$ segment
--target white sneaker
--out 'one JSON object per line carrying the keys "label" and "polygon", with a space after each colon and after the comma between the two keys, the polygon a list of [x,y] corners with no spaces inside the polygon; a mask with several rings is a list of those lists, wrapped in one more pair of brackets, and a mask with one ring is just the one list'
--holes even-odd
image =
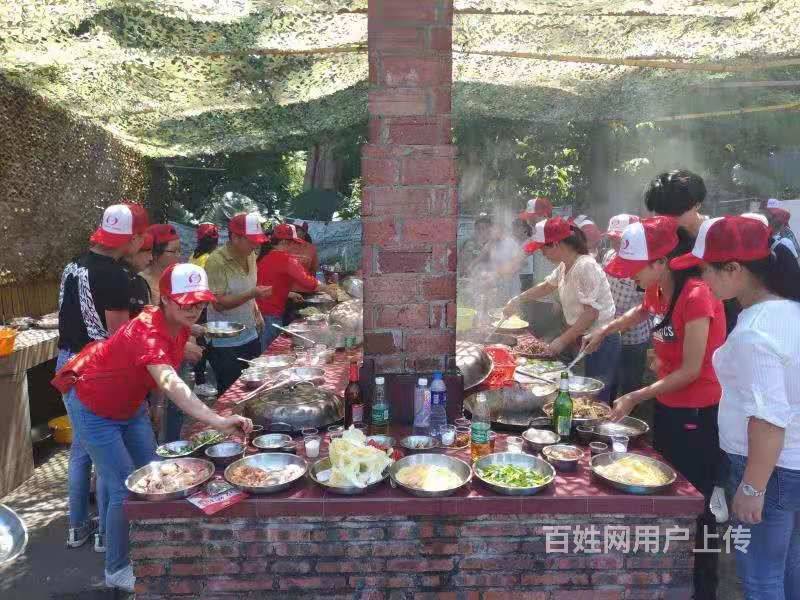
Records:
{"label": "white sneaker", "polygon": [[112,574],[105,572],[105,582],[106,586],[120,589],[129,593],[134,593],[135,578],[131,565],[128,566]]}
{"label": "white sneaker", "polygon": [[107,552],[104,541],[104,534],[98,532],[94,534],[94,552],[101,553]]}

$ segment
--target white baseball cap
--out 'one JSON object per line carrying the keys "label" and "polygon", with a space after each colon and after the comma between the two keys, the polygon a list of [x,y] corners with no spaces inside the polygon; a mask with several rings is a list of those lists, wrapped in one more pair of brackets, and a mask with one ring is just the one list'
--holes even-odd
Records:
{"label": "white baseball cap", "polygon": [[624,230],[633,223],[639,222],[640,220],[639,216],[628,214],[619,214],[610,219],[606,234],[608,237],[621,238]]}
{"label": "white baseball cap", "polygon": [[189,305],[204,302],[210,302],[215,300],[215,296],[209,289],[207,274],[203,268],[189,263],[176,263],[165,269],[159,281],[160,295],[168,297],[180,305]]}

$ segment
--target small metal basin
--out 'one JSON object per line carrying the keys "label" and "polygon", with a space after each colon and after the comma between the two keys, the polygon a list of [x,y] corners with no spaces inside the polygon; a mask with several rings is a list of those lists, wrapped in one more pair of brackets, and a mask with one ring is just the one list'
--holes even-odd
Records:
{"label": "small metal basin", "polygon": [[[304,459],[293,454],[283,453],[260,453],[239,459],[228,466],[224,472],[224,476],[227,481],[245,491],[256,494],[265,494],[276,493],[289,488],[305,476],[308,466]],[[302,471],[298,476],[286,482],[274,485],[260,486],[248,486],[240,484],[231,479],[231,474],[238,466],[247,466],[265,469],[271,469],[285,467],[289,465],[298,465]]]}
{"label": "small metal basin", "polygon": [[198,452],[198,448],[192,442],[184,440],[180,440],[163,444],[156,448],[156,453],[159,457],[166,458],[178,458],[190,456]]}
{"label": "small metal basin", "polygon": [[384,470],[383,475],[379,480],[371,483],[364,487],[354,486],[334,486],[327,483],[330,476],[331,465],[330,458],[326,457],[319,460],[310,467],[309,472],[309,477],[318,485],[324,489],[336,494],[343,495],[358,495],[366,493],[380,486],[386,479],[389,475],[389,466]]}
{"label": "small metal basin", "polygon": [[271,371],[281,370],[294,364],[296,358],[291,355],[283,354],[281,355],[275,355],[261,356],[250,361],[253,368],[264,369]]}
{"label": "small metal basin", "polygon": [[[178,458],[169,460],[152,462],[134,471],[125,481],[126,488],[137,498],[150,501],[165,501],[186,498],[202,488],[214,475],[214,464],[207,460],[196,458]],[[146,493],[135,491],[134,486],[141,479],[151,475],[162,466],[173,462],[183,466],[196,468],[202,472],[203,476],[190,486],[177,491],[160,493]]]}
{"label": "small metal basin", "polygon": [[423,435],[412,435],[401,439],[400,444],[403,449],[409,454],[426,452],[430,452],[440,447],[438,442],[434,437]]}
{"label": "small metal basin", "polygon": [[228,338],[235,337],[245,330],[245,326],[240,323],[228,321],[214,321],[205,323],[206,332],[205,336],[211,338]]}
{"label": "small metal basin", "polygon": [[[639,495],[647,495],[660,493],[665,491],[670,488],[677,478],[677,473],[673,468],[666,464],[653,458],[639,454],[631,453],[608,452],[606,453],[597,455],[592,458],[590,464],[593,476],[613,487],[627,493]],[[596,470],[598,466],[606,466],[626,456],[634,456],[652,465],[664,474],[668,482],[661,485],[643,485],[631,484],[618,481],[606,477]]]}
{"label": "small metal basin", "polygon": [[[575,446],[564,444],[556,444],[545,447],[542,451],[542,456],[557,470],[563,472],[573,472],[577,470],[578,462],[583,455],[583,451]],[[573,454],[576,458],[562,458],[556,454],[558,452],[567,452]]]}
{"label": "small metal basin", "polygon": [[205,449],[205,454],[215,465],[223,467],[228,465],[242,457],[245,447],[241,442],[228,441],[213,445]]}
{"label": "small metal basin", "polygon": [[553,431],[545,429],[530,428],[521,433],[528,451],[535,453],[539,453],[547,446],[555,444],[560,441],[560,436]]}
{"label": "small metal basin", "polygon": [[286,434],[274,433],[259,436],[253,439],[252,445],[262,451],[269,452],[280,452],[285,448],[293,444],[291,436]]}
{"label": "small metal basin", "polygon": [[[522,453],[494,453],[481,458],[473,465],[473,471],[475,478],[487,487],[500,494],[507,495],[534,495],[551,484],[555,477],[555,470],[548,462],[538,457]],[[489,481],[480,475],[480,471],[491,465],[513,465],[530,469],[548,478],[547,482],[537,486],[525,487],[513,487]]]}
{"label": "small metal basin", "polygon": [[[470,482],[472,475],[472,469],[466,462],[445,454],[438,454],[429,453],[410,455],[399,460],[389,467],[389,474],[393,486],[397,486],[412,495],[420,497],[438,497],[449,496]],[[435,465],[450,469],[459,477],[460,483],[456,486],[445,490],[435,491],[428,491],[405,485],[397,480],[397,473],[405,467],[419,464]]]}
{"label": "small metal basin", "polygon": [[24,552],[28,542],[28,535],[26,526],[20,517],[10,508],[3,504],[0,504],[0,564],[8,563]]}

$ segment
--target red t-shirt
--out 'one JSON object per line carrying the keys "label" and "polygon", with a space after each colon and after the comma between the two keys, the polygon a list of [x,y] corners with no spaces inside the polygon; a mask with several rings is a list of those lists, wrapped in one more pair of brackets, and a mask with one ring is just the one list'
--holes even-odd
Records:
{"label": "red t-shirt", "polygon": [[[156,388],[156,384],[147,369],[147,365],[170,365],[177,369],[183,359],[185,347],[191,331],[187,328],[182,329],[175,338],[170,337],[162,311],[159,307],[148,306],[135,318],[119,329],[108,339],[89,346],[72,360],[77,378],[75,385],[79,399],[93,413],[106,418],[120,420],[128,419],[134,416],[150,390]],[[89,360],[82,361],[78,358],[85,353]],[[64,368],[71,367],[69,362]]]}
{"label": "red t-shirt", "polygon": [[257,275],[257,285],[262,286],[272,286],[272,295],[256,300],[259,309],[263,315],[274,316],[283,316],[289,292],[295,289],[309,292],[317,290],[317,280],[308,273],[297,259],[284,251],[272,250],[258,262]]}
{"label": "red t-shirt", "polygon": [[[714,297],[708,285],[700,279],[690,279],[685,285],[677,301],[669,325],[653,333],[653,346],[660,363],[658,375],[660,379],[677,370],[682,365],[686,323],[702,318],[710,318],[709,334],[700,374],[696,380],[681,390],[659,396],[657,400],[667,406],[677,408],[702,408],[718,404],[721,396],[721,388],[713,368],[712,359],[713,353],[724,343],[726,334],[726,321],[722,302]],[[669,298],[662,297],[658,286],[652,286],[646,290],[642,307],[651,315],[651,327],[661,322],[669,307]]]}

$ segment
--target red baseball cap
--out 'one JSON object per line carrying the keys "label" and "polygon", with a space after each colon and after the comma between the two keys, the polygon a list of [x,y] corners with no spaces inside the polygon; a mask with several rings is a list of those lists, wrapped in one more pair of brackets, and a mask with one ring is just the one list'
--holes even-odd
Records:
{"label": "red baseball cap", "polygon": [[105,209],[101,223],[90,238],[90,242],[110,248],[118,248],[129,242],[134,236],[144,233],[148,226],[148,217],[144,208],[140,205],[129,203],[110,205]]}
{"label": "red baseball cap", "polygon": [[153,244],[164,244],[175,240],[179,240],[180,238],[174,226],[170,224],[166,223],[164,224],[153,224],[147,228],[147,233],[151,234],[153,238]]}
{"label": "red baseball cap", "polygon": [[621,238],[623,232],[629,225],[640,221],[639,217],[635,215],[625,214],[620,214],[610,218],[606,236],[613,238]]}
{"label": "red baseball cap", "polygon": [[791,215],[789,211],[783,208],[784,204],[781,200],[771,198],[761,203],[762,209],[782,225],[788,225]]}
{"label": "red baseball cap", "polygon": [[606,273],[617,278],[631,278],[655,260],[666,257],[676,246],[679,240],[677,234],[677,222],[674,218],[666,216],[660,216],[636,222],[626,227],[622,234],[619,252],[605,268]]}
{"label": "red baseball cap", "polygon": [[556,217],[540,221],[535,225],[533,235],[530,241],[523,246],[523,250],[528,254],[532,254],[547,244],[560,242],[568,237],[573,233],[569,222],[560,217]]}
{"label": "red baseball cap", "polygon": [[302,244],[307,244],[308,242],[298,235],[297,226],[293,224],[279,224],[274,229],[272,233],[272,239],[287,240]]}
{"label": "red baseball cap", "polygon": [[670,263],[670,267],[676,270],[688,269],[704,263],[712,263],[738,261],[748,262],[765,258],[770,254],[770,229],[757,219],[743,216],[728,216],[706,220],[702,224],[693,248],[691,252],[675,258]]}
{"label": "red baseball cap", "polygon": [[219,227],[212,223],[202,223],[198,226],[196,234],[198,241],[204,238],[209,238],[218,239],[219,235]]}
{"label": "red baseball cap", "polygon": [[597,225],[585,215],[580,215],[575,218],[573,222],[577,227],[581,229],[590,244],[597,244],[602,238],[602,233]]}
{"label": "red baseball cap", "polygon": [[154,242],[153,237],[151,233],[146,232],[144,235],[142,246],[140,247],[140,251],[152,251]]}
{"label": "red baseball cap", "polygon": [[215,297],[209,288],[207,275],[204,269],[190,263],[176,263],[166,268],[159,281],[159,289],[162,297],[168,297],[180,305],[187,305],[214,301]]}
{"label": "red baseball cap", "polygon": [[545,218],[550,218],[552,215],[552,205],[548,198],[542,197],[536,197],[528,201],[526,209],[519,214],[519,218],[526,220],[531,220]]}
{"label": "red baseball cap", "polygon": [[236,235],[243,236],[252,242],[260,244],[268,242],[269,238],[265,235],[261,226],[261,215],[258,213],[238,213],[231,218],[228,225],[229,232]]}

